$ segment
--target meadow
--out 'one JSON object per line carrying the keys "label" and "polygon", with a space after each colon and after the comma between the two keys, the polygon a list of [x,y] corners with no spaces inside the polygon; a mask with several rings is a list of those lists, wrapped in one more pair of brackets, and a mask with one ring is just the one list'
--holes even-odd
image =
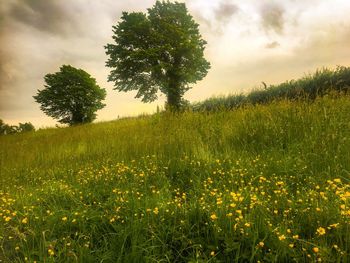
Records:
{"label": "meadow", "polygon": [[278,100],[265,105],[245,105],[233,111],[223,110],[212,112],[186,112],[179,114],[163,113],[102,123],[39,131],[0,137],[0,262],[7,262],[350,262],[350,100],[348,95],[332,94],[315,98],[312,104],[304,100]]}

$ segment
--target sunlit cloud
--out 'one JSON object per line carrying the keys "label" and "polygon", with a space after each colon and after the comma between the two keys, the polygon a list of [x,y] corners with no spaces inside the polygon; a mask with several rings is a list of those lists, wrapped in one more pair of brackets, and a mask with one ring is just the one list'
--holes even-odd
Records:
{"label": "sunlit cloud", "polygon": [[262,6],[260,10],[261,20],[262,18],[262,25],[264,29],[268,31],[271,30],[275,31],[275,32],[280,34],[283,32],[284,24],[285,24],[284,17],[285,10],[284,9],[279,3],[275,2],[267,2],[262,5]]}

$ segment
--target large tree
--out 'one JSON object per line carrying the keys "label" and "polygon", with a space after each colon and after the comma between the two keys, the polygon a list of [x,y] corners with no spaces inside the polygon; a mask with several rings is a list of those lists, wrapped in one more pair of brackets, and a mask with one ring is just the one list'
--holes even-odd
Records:
{"label": "large tree", "polygon": [[47,115],[57,119],[61,123],[72,125],[91,122],[96,118],[95,112],[105,106],[101,101],[105,99],[106,91],[98,86],[95,79],[91,77],[88,73],[81,69],[77,69],[69,65],[62,65],[60,71],[53,74],[47,74],[45,77],[46,84],[44,90],[38,90],[37,95],[33,97],[37,102],[41,104],[41,108]]}
{"label": "large tree", "polygon": [[205,42],[199,32],[198,25],[188,11],[184,3],[164,1],[157,1],[153,7],[148,10],[147,14],[139,12],[123,13],[120,21],[113,28],[113,38],[115,43],[106,45],[106,54],[110,56],[106,64],[111,70],[108,80],[114,82],[115,88],[120,91],[137,90],[136,98],[141,98],[143,102],[150,102],[156,100],[158,90],[166,95],[168,106],[173,109],[179,109],[184,93],[190,88],[189,84],[195,83],[205,77],[210,67],[209,63],[204,57]]}

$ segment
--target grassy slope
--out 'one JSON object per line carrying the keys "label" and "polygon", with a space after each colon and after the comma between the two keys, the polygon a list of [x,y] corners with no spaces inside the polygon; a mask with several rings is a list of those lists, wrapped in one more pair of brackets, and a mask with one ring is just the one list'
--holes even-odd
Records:
{"label": "grassy slope", "polygon": [[350,215],[350,102],[349,97],[333,98],[327,96],[312,103],[282,101],[263,106],[248,106],[233,112],[199,113],[188,113],[178,116],[155,116],[61,129],[49,129],[31,133],[0,137],[0,259],[9,262],[28,260],[68,262],[122,262],[163,261],[167,262],[210,261],[252,261],[263,260],[281,262],[293,259],[301,261],[321,259],[328,261],[350,261],[350,243],[349,229]]}
{"label": "grassy slope", "polygon": [[254,105],[259,104],[267,104],[273,101],[284,99],[290,100],[292,101],[301,99],[311,101],[318,97],[321,97],[331,92],[336,92],[349,93],[350,87],[350,67],[339,66],[335,69],[330,69],[324,68],[316,70],[315,73],[306,75],[303,77],[296,80],[291,80],[275,85],[265,85],[265,89],[257,89],[250,92],[248,94],[230,95],[222,97],[213,97],[197,103],[190,105],[193,111],[219,111],[223,109],[235,109],[248,104]]}

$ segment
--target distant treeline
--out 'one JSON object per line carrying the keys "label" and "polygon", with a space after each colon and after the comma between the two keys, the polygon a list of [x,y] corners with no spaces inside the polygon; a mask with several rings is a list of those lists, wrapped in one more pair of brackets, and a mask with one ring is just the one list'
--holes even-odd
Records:
{"label": "distant treeline", "polygon": [[332,70],[325,68],[317,70],[314,74],[311,74],[297,80],[286,81],[286,82],[276,85],[271,85],[267,86],[263,81],[264,89],[254,90],[246,95],[241,94],[210,98],[201,102],[191,104],[190,107],[192,111],[207,111],[230,110],[238,108],[245,105],[265,104],[277,100],[285,99],[290,100],[297,100],[301,99],[312,100],[319,96],[323,96],[333,91],[347,93],[350,89],[350,67],[339,66],[334,70]]}
{"label": "distant treeline", "polygon": [[3,120],[0,119],[0,135],[5,135],[18,133],[23,132],[31,131],[35,131],[35,127],[29,122],[25,123],[19,123],[18,126],[14,125],[9,125],[4,123]]}

